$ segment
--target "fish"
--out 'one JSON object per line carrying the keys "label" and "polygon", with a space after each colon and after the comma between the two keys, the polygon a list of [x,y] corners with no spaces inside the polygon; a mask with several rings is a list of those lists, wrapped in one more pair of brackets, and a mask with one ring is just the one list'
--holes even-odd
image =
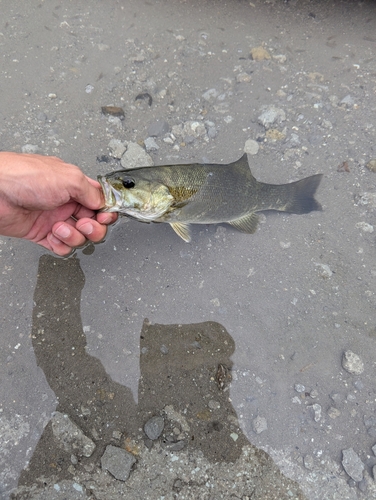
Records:
{"label": "fish", "polygon": [[242,232],[251,234],[256,231],[259,219],[257,212],[271,210],[300,214],[323,210],[321,206],[314,196],[322,178],[322,174],[316,174],[291,183],[277,185],[260,182],[255,179],[248,164],[247,153],[231,164],[192,164],[140,167],[112,172],[105,175],[99,175],[98,179],[103,191],[105,202],[102,212],[117,212],[133,219],[143,222],[168,223],[177,234],[186,242],[191,242],[190,224],[213,224],[226,223]]}

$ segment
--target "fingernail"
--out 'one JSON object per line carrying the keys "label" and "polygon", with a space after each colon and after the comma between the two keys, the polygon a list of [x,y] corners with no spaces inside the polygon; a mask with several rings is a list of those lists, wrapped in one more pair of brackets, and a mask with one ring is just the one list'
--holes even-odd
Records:
{"label": "fingernail", "polygon": [[69,227],[66,225],[60,225],[54,232],[54,234],[60,238],[67,238],[71,235],[71,231]]}
{"label": "fingernail", "polygon": [[106,224],[111,222],[112,220],[112,215],[108,215],[106,218],[102,219],[101,224]]}
{"label": "fingernail", "polygon": [[90,235],[93,231],[93,225],[89,222],[87,222],[80,226],[79,231],[85,235]]}

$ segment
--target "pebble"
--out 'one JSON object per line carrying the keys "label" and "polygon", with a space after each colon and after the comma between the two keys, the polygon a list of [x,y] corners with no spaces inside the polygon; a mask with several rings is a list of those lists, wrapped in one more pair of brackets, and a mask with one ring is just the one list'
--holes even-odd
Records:
{"label": "pebble", "polygon": [[214,122],[210,121],[205,121],[205,125],[207,133],[207,135],[209,138],[210,139],[214,139],[217,135],[218,132],[217,131]]}
{"label": "pebble", "polygon": [[166,121],[162,119],[157,119],[157,120],[150,124],[147,130],[147,133],[149,137],[158,137],[162,136],[166,134],[170,131],[170,127],[167,121]]}
{"label": "pebble", "polygon": [[331,407],[330,407],[327,412],[329,417],[333,419],[337,418],[341,413],[337,408]]}
{"label": "pebble", "polygon": [[321,415],[322,411],[321,405],[320,405],[316,403],[311,406],[312,410],[313,408],[314,414],[314,418],[315,422],[317,422],[321,419]]}
{"label": "pebble", "polygon": [[145,147],[147,152],[153,151],[157,151],[159,148],[159,147],[153,137],[149,137],[144,140]]}
{"label": "pebble", "polygon": [[142,148],[139,144],[131,142],[132,143],[128,143],[127,151],[123,155],[121,159],[121,164],[125,169],[129,169],[138,167],[149,166],[153,166],[153,161],[149,154]]}
{"label": "pebble", "polygon": [[376,193],[366,192],[365,192],[361,194],[359,200],[358,199],[358,204],[365,206],[367,206],[370,208],[376,208]]}
{"label": "pebble", "polygon": [[259,434],[266,430],[267,430],[267,422],[265,417],[257,416],[253,421],[252,423],[253,429],[257,434]]}
{"label": "pebble", "polygon": [[23,146],[22,147],[21,149],[22,153],[32,154],[34,154],[38,153],[39,149],[40,148],[36,145],[31,144],[27,144]]}
{"label": "pebble", "polygon": [[108,147],[110,151],[110,154],[113,158],[120,159],[123,155],[127,149],[127,144],[117,139],[113,139],[109,142]]}
{"label": "pebble", "polygon": [[365,232],[372,233],[374,232],[374,227],[368,223],[367,223],[363,221],[358,223],[355,226]]}
{"label": "pebble", "polygon": [[216,98],[219,94],[219,92],[214,88],[210,88],[212,89],[208,89],[202,96],[204,100],[209,101],[210,101]]}
{"label": "pebble", "polygon": [[90,457],[94,451],[96,447],[95,443],[83,433],[79,427],[75,423],[71,421],[68,415],[56,411],[51,419],[53,435],[61,447],[66,451],[77,456],[81,456]]}
{"label": "pebble", "polygon": [[295,391],[299,393],[301,393],[305,392],[305,386],[302,384],[295,384],[294,387]]}
{"label": "pebble", "polygon": [[319,263],[315,263],[316,266],[321,267],[322,270],[321,275],[324,278],[329,278],[331,277],[333,273],[328,265],[326,264]]}
{"label": "pebble", "polygon": [[260,46],[258,47],[252,48],[250,52],[251,58],[256,61],[269,60],[271,59],[271,55],[270,54],[264,47]]}
{"label": "pebble", "polygon": [[156,440],[160,436],[163,431],[164,427],[164,420],[162,417],[158,416],[154,416],[145,423],[144,427],[144,431],[148,438],[152,440]]}
{"label": "pebble", "polygon": [[344,97],[340,102],[341,105],[345,105],[348,108],[353,107],[355,103],[355,102],[352,96],[350,95],[348,95]]}
{"label": "pebble", "polygon": [[360,375],[364,370],[364,366],[363,362],[359,356],[351,351],[352,350],[348,350],[344,352],[342,359],[342,367],[348,372],[355,375]]}
{"label": "pebble", "polygon": [[272,105],[267,106],[263,106],[261,115],[258,118],[259,123],[267,129],[271,128],[272,124],[284,122],[286,119],[286,115],[283,110]]}
{"label": "pebble", "polygon": [[258,153],[259,149],[259,143],[256,141],[252,139],[248,139],[245,143],[244,150],[244,152],[251,155],[255,155]]}
{"label": "pebble", "polygon": [[129,477],[132,466],[135,464],[136,460],[134,456],[130,453],[123,449],[109,444],[106,448],[104,453],[101,458],[101,465],[102,469],[107,470],[111,474],[117,479],[122,481],[126,481]]}
{"label": "pebble", "polygon": [[376,443],[373,447],[372,445],[372,448],[371,448],[375,456],[376,456]]}
{"label": "pebble", "polygon": [[363,475],[364,465],[355,451],[351,448],[342,450],[343,457],[342,464],[346,472],[354,481],[359,482],[363,479]]}
{"label": "pebble", "polygon": [[376,173],[376,159],[373,159],[369,161],[366,165],[367,168],[371,171]]}
{"label": "pebble", "polygon": [[120,118],[124,118],[125,117],[125,113],[123,109],[123,108],[116,106],[108,105],[110,106],[102,106],[101,109],[102,114]]}

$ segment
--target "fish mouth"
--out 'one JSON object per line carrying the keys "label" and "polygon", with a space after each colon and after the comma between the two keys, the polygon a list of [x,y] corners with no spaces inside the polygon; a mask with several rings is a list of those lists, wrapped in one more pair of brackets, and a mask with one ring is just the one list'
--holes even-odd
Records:
{"label": "fish mouth", "polygon": [[99,210],[102,212],[114,212],[118,210],[121,206],[121,195],[107,180],[105,176],[98,176],[97,179],[101,186],[105,199],[105,203],[104,207]]}

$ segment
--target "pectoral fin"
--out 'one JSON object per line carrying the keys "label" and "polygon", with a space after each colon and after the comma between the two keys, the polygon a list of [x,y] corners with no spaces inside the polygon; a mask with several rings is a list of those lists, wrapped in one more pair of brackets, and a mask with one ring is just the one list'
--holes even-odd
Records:
{"label": "pectoral fin", "polygon": [[255,213],[251,213],[244,216],[238,219],[229,222],[227,222],[238,230],[245,233],[252,234],[256,231],[259,218]]}
{"label": "pectoral fin", "polygon": [[189,226],[188,224],[180,223],[170,223],[170,225],[175,232],[179,236],[186,242],[190,242],[191,238]]}

